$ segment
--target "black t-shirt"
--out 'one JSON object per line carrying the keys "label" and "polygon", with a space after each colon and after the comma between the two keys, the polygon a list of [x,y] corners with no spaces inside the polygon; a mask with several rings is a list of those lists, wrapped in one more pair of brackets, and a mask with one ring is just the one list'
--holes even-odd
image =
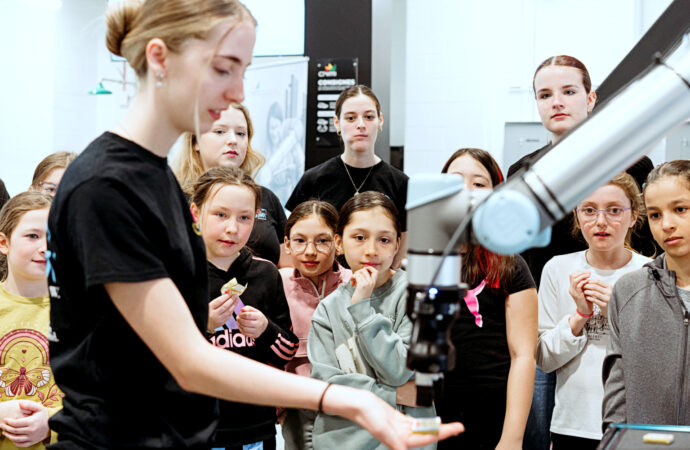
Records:
{"label": "black t-shirt", "polygon": [[277,196],[268,188],[261,186],[261,208],[256,213],[254,225],[248,241],[247,246],[258,256],[268,260],[277,265],[280,258],[280,245],[283,241],[285,225],[287,220],[284,209]]}
{"label": "black t-shirt", "polygon": [[[242,304],[238,304],[235,311],[239,311],[242,306],[251,306],[261,311],[268,320],[268,326],[259,338],[253,339],[244,336],[236,326],[236,320],[224,325],[208,338],[215,346],[236,352],[251,359],[277,367],[282,367],[293,358],[299,347],[299,340],[292,332],[292,323],[280,273],[272,263],[253,257],[248,249],[242,249],[239,256],[226,271],[208,262],[209,284],[209,300],[213,300],[220,295],[220,290],[223,285],[233,278],[246,287],[245,291],[240,297]],[[220,421],[212,443],[216,446],[227,446],[231,444],[245,444],[267,439],[275,434],[276,409],[272,407],[244,404],[220,400]]]}
{"label": "black t-shirt", "polygon": [[444,422],[460,421],[466,426],[466,432],[439,443],[439,448],[448,449],[466,448],[477,449],[495,449],[501,435],[506,408],[507,381],[511,363],[506,330],[505,304],[508,295],[536,287],[525,262],[520,256],[516,255],[512,279],[497,289],[486,286],[477,295],[478,313],[481,317],[481,327],[477,325],[478,319],[469,309],[465,301],[461,301],[461,313],[451,329],[451,339],[455,347],[456,366],[454,370],[445,374],[442,391],[437,388],[436,395],[437,412]]}
{"label": "black t-shirt", "polygon": [[[112,282],[137,282],[170,277],[183,296],[198,328],[205,331],[208,315],[207,269],[203,240],[192,231],[192,219],[187,202],[165,158],[160,158],[136,144],[112,133],[103,133],[68,167],[50,211],[49,222],[49,288],[51,299],[51,365],[58,385],[66,395],[63,401],[64,408],[50,419],[50,428],[57,431],[60,441],[54,448],[179,448],[206,445],[217,423],[217,400],[184,391],[119,313],[104,289],[104,284]],[[174,332],[176,324],[170,323],[170,331]]]}
{"label": "black t-shirt", "polygon": [[451,339],[455,346],[456,354],[456,365],[454,370],[445,375],[445,385],[474,389],[481,386],[505,386],[510,368],[510,356],[507,342],[505,304],[508,295],[535,287],[527,265],[521,256],[516,255],[512,278],[500,288],[496,289],[487,286],[477,295],[478,305],[478,312],[481,316],[482,326],[477,326],[477,317],[469,310],[465,301],[461,302],[461,313],[451,330]]}
{"label": "black t-shirt", "polygon": [[396,168],[382,161],[369,168],[356,168],[348,165],[347,169],[352,177],[352,182],[346,171],[345,164],[340,155],[332,158],[321,164],[306,171],[298,183],[286,204],[286,209],[291,211],[302,202],[312,199],[322,200],[331,203],[338,211],[355,193],[354,183],[358,187],[362,185],[358,192],[374,191],[386,194],[395,204],[398,209],[400,222],[402,231],[406,231],[406,212],[405,207],[407,196],[407,185],[409,177]]}
{"label": "black t-shirt", "polygon": [[[567,254],[587,249],[586,243],[582,238],[573,236],[572,232],[573,222],[572,214],[568,214],[563,218],[552,225],[552,231],[550,243],[545,247],[537,247],[528,249],[521,254],[526,262],[533,277],[538,287],[542,271],[545,264],[552,258],[557,255]],[[531,167],[552,148],[551,142],[545,146],[523,157],[515,163],[510,166],[508,173],[508,178],[521,169]]]}
{"label": "black t-shirt", "polygon": [[[554,256],[586,250],[588,246],[581,235],[573,236],[573,217],[570,212],[562,219],[552,225],[551,242],[545,247],[537,247],[526,250],[522,254],[529,267],[537,285],[539,285],[543,267]],[[632,242],[633,248],[645,255],[652,257],[655,253],[660,253],[652,237],[646,222],[641,230],[633,234]],[[551,143],[523,157],[509,167],[508,177],[510,177],[521,169],[531,167],[552,148]],[[643,174],[645,169],[653,165],[647,156],[645,156],[628,168],[627,172],[633,176],[641,187],[640,180],[647,175],[650,170]]]}

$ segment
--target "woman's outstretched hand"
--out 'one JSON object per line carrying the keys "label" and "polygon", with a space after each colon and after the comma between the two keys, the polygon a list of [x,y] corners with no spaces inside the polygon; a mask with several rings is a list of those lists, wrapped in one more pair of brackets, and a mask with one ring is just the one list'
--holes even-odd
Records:
{"label": "woman's outstretched hand", "polygon": [[324,399],[324,410],[328,413],[338,414],[357,423],[368,431],[378,440],[392,450],[398,450],[419,447],[460,434],[464,431],[464,426],[458,422],[447,424],[442,424],[438,434],[417,434],[412,432],[412,424],[414,419],[399,412],[371,392],[342,386],[334,385],[328,391]]}

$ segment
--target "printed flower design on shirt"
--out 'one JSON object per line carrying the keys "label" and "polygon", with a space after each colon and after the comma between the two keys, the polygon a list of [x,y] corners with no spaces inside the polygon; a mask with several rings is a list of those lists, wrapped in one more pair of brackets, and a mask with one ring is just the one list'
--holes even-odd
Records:
{"label": "printed flower design on shirt", "polygon": [[469,310],[475,318],[475,323],[480,329],[483,325],[483,319],[479,311],[479,305],[477,297],[483,290],[486,285],[486,280],[483,280],[478,286],[472,289],[468,290],[465,296],[464,300]]}
{"label": "printed flower design on shirt", "polygon": [[15,329],[4,335],[0,341],[0,399],[3,395],[8,399],[28,399],[36,401],[48,407],[60,402],[60,400],[64,395],[52,381],[52,374],[49,367],[48,342],[44,334],[32,329]]}
{"label": "printed flower design on shirt", "polygon": [[609,335],[610,331],[608,322],[608,318],[603,315],[598,305],[594,305],[593,310],[593,316],[586,322],[585,327],[588,339],[592,341],[600,341],[605,336]]}

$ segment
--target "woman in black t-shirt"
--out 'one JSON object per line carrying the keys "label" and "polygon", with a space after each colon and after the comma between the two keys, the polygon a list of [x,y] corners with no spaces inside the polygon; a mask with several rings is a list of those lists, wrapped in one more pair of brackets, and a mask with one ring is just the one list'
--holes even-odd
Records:
{"label": "woman in black t-shirt", "polygon": [[[461,306],[460,315],[451,329],[451,339],[455,347],[456,368],[445,375],[443,393],[437,396],[437,411],[443,420],[460,420],[465,424],[466,433],[438,444],[440,448],[492,449],[497,448],[522,448],[523,435],[530,407],[536,362],[535,356],[537,337],[537,292],[527,266],[520,256],[499,256],[477,245],[466,245],[462,250],[462,281],[471,286]],[[444,166],[442,172],[461,174],[467,189],[492,189],[504,180],[497,164],[487,151],[465,147],[454,153]]]}
{"label": "woman in black t-shirt", "polygon": [[393,264],[397,269],[406,253],[406,203],[408,176],[401,171],[380,159],[374,152],[377,135],[383,125],[383,116],[378,99],[369,86],[357,85],[344,90],[336,101],[334,123],[341,140],[344,150],[343,154],[330,159],[323,163],[306,171],[298,183],[286,204],[286,209],[291,210],[304,201],[316,199],[330,203],[338,210],[354,195],[367,191],[375,191],[384,193],[396,204],[402,229],[401,244]]}
{"label": "woman in black t-shirt", "polygon": [[[266,159],[250,145],[254,132],[249,112],[245,106],[234,102],[227,110],[221,112],[221,117],[213,123],[212,128],[197,140],[194,133],[188,132],[183,136],[182,147],[176,161],[174,171],[184,191],[189,195],[191,185],[207,170],[213,167],[238,167],[253,178],[260,169]],[[256,255],[272,262],[277,265],[279,261],[284,228],[287,219],[283,208],[277,196],[268,188],[261,186],[261,205],[256,211],[254,227],[247,246]]]}
{"label": "woman in black t-shirt", "polygon": [[[369,392],[292,375],[212,346],[203,336],[208,320],[208,282],[204,245],[193,225],[189,205],[167,163],[168,152],[181,133],[196,129],[205,133],[230,103],[243,101],[242,77],[252,58],[256,21],[242,4],[233,0],[151,0],[115,2],[107,16],[107,42],[110,52],[126,57],[139,77],[140,88],[120,126],[100,136],[67,168],[49,215],[47,263],[51,309],[50,355],[55,378],[65,395],[63,410],[51,417],[50,425],[58,434],[58,443],[51,448],[207,448],[215,425],[216,397],[226,400],[318,410],[355,420],[388,446],[399,449],[409,445],[422,445],[438,438],[412,434],[411,421]],[[443,426],[440,437],[460,432],[462,425]]]}

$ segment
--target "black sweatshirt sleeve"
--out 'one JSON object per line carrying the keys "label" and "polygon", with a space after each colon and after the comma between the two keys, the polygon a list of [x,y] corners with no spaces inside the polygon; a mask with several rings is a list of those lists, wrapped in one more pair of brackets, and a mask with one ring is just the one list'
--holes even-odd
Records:
{"label": "black sweatshirt sleeve", "polygon": [[293,358],[299,347],[299,341],[292,331],[292,324],[289,309],[285,295],[282,280],[277,269],[273,268],[271,280],[265,280],[273,287],[274,295],[266,297],[272,300],[270,304],[265,303],[265,311],[262,312],[268,320],[268,327],[256,341],[257,346],[264,355],[268,363],[278,367],[282,367]]}

